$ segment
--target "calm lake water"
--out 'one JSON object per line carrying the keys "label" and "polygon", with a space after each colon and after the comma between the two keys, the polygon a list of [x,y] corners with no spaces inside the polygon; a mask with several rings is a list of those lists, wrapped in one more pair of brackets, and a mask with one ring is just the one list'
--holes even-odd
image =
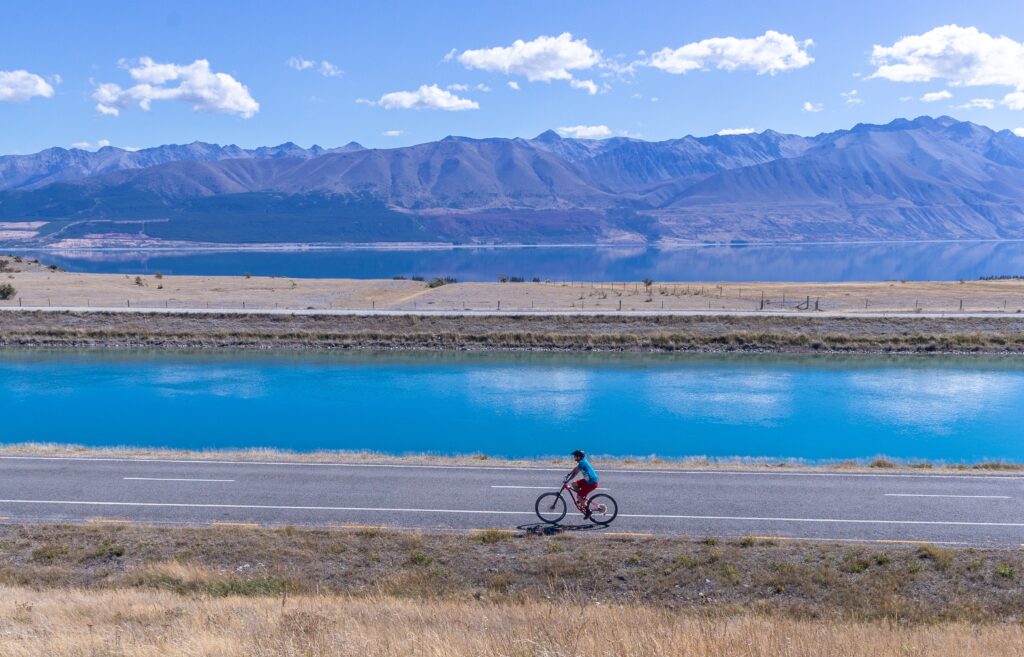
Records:
{"label": "calm lake water", "polygon": [[483,453],[510,456],[561,455],[580,446],[598,454],[752,456],[842,459],[877,455],[959,461],[995,458],[1024,461],[1024,359],[760,357],[450,354],[362,354],[358,355],[21,352],[0,352],[0,408],[3,442],[37,441],[186,448],[271,447],[294,449],[362,449],[393,453]]}
{"label": "calm lake water", "polygon": [[710,246],[668,249],[609,247],[461,248],[413,250],[349,249],[290,252],[229,251],[225,252],[47,252],[26,254],[71,271],[140,274],[240,275],[245,274],[299,277],[388,278],[395,276],[451,276],[464,281],[492,281],[502,275],[555,280],[634,281],[647,277],[663,281],[868,281],[891,280],[957,280],[991,276],[1024,274],[1024,242],[963,242],[942,243]]}

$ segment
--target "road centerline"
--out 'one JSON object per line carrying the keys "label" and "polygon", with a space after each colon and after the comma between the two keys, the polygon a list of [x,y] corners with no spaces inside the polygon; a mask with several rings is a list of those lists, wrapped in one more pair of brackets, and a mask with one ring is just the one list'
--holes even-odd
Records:
{"label": "road centerline", "polygon": [[885,493],[884,497],[910,497],[933,498],[952,498],[975,499],[1014,499],[1010,496],[1000,495],[975,495],[953,494],[928,494],[906,493]]}
{"label": "road centerline", "polygon": [[169,478],[147,477],[124,477],[121,479],[128,481],[158,481],[181,482],[200,482],[217,483],[221,482],[226,483],[233,483],[237,480],[231,479],[215,479],[193,478]]}

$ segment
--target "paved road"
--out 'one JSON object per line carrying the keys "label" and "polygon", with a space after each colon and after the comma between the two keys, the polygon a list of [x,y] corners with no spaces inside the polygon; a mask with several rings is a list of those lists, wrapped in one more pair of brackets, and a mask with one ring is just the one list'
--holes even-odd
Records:
{"label": "paved road", "polygon": [[[563,470],[540,468],[500,468],[485,466],[445,466],[267,463],[254,462],[26,457],[0,457],[0,516],[7,522],[60,522],[69,521],[161,523],[190,525],[231,524],[345,526],[368,525],[429,530],[512,529],[536,522],[532,510],[536,495],[558,486]],[[853,474],[710,471],[644,471],[603,469],[601,483],[620,503],[620,516],[606,532],[673,535],[760,536],[865,541],[921,541],[967,545],[1022,545],[1024,541],[1024,477],[1008,475]],[[568,516],[566,525],[588,526],[579,516]]]}
{"label": "paved road", "polygon": [[481,317],[544,316],[567,317],[610,316],[635,317],[710,316],[759,317],[902,318],[1020,318],[1021,314],[1014,312],[847,312],[825,311],[816,312],[798,311],[754,310],[750,311],[717,309],[699,310],[618,310],[610,309],[582,310],[543,310],[539,309],[505,310],[364,309],[347,309],[327,308],[313,309],[261,308],[214,308],[62,306],[9,306],[0,306],[0,311],[16,312],[33,311],[62,313],[69,312],[82,313],[99,312],[103,313],[193,315],[213,314],[311,316],[394,316]]}

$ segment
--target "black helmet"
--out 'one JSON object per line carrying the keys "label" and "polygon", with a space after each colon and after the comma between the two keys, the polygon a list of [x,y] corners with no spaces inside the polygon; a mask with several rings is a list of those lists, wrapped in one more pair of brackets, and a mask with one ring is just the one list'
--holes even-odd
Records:
{"label": "black helmet", "polygon": [[585,458],[586,454],[583,450],[574,450],[571,455],[576,458],[580,459]]}

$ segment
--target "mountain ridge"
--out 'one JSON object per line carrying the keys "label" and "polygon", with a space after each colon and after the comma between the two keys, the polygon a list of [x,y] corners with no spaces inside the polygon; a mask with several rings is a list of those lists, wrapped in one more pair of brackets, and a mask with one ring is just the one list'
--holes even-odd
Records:
{"label": "mountain ridge", "polygon": [[335,149],[303,148],[291,143],[251,149],[196,142],[135,151],[105,148],[93,153],[53,148],[30,156],[0,156],[0,220],[45,221],[46,226],[25,240],[53,245],[79,239],[101,244],[120,240],[253,243],[417,241],[421,242],[578,242],[583,243],[902,239],[1024,239],[1024,137],[951,118],[921,116],[804,137],[771,131],[736,135],[688,136],[653,142],[623,136],[599,140],[566,138],[549,129],[531,139],[447,137],[438,141],[391,149],[366,149],[354,143]]}

